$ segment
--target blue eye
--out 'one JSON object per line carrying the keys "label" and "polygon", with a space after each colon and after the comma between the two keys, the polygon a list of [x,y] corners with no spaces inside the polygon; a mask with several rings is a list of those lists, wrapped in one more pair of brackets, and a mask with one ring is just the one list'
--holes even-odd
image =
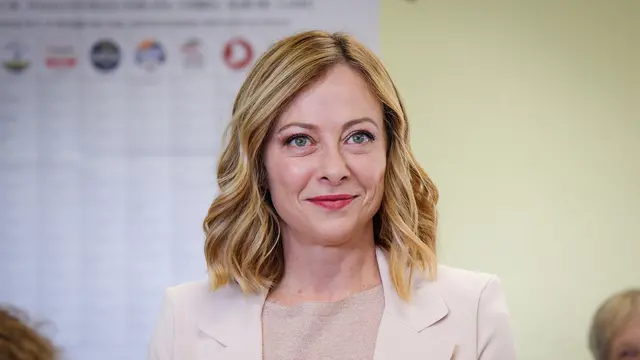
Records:
{"label": "blue eye", "polygon": [[286,144],[290,146],[299,147],[303,147],[307,146],[311,144],[311,141],[308,136],[304,135],[295,135],[287,139]]}
{"label": "blue eye", "polygon": [[349,136],[348,141],[354,144],[361,144],[375,140],[374,136],[370,133],[365,131],[359,131]]}

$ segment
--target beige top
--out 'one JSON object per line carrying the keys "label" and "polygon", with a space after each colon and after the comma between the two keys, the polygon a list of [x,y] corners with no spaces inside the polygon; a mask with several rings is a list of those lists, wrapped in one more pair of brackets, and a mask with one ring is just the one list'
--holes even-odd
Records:
{"label": "beige top", "polygon": [[309,302],[290,307],[267,301],[263,310],[263,360],[323,360],[330,359],[353,360],[372,360],[377,336],[384,305],[384,299],[382,285],[373,288],[336,302]]}

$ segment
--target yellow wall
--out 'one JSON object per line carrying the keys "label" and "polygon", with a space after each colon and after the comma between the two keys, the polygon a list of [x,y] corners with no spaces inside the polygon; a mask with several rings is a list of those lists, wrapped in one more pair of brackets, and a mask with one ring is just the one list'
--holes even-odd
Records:
{"label": "yellow wall", "polygon": [[441,190],[441,256],[448,264],[500,274],[504,282],[518,338],[519,360],[589,359],[586,336],[591,314],[604,296],[631,285],[640,286],[640,1],[467,1],[383,0],[381,54],[407,103],[414,150]]}

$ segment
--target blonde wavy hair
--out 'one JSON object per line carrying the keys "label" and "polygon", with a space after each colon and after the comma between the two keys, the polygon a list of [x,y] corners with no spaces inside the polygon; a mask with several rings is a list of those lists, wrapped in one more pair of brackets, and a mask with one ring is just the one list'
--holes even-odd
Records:
{"label": "blonde wavy hair", "polygon": [[231,120],[225,133],[226,145],[219,159],[217,174],[219,193],[210,207],[203,224],[205,235],[205,256],[213,290],[232,282],[238,284],[245,293],[255,293],[267,290],[276,285],[283,275],[284,263],[278,215],[271,203],[268,192],[265,188],[266,175],[263,160],[263,149],[277,119],[297,95],[316,82],[337,64],[347,64],[357,71],[368,84],[371,91],[383,105],[383,116],[389,141],[384,191],[380,208],[374,218],[375,241],[378,246],[388,251],[392,282],[399,296],[407,301],[410,297],[410,285],[415,271],[424,271],[428,277],[435,277],[437,266],[436,261],[437,189],[411,152],[408,122],[403,104],[394,84],[381,61],[369,50],[354,38],[344,33],[329,33],[322,31],[307,31],[283,39],[275,44],[257,60],[240,89],[234,103]]}
{"label": "blonde wavy hair", "polygon": [[602,304],[600,306],[593,317],[589,333],[589,347],[595,360],[608,360],[610,357],[612,343],[617,333],[627,325],[634,315],[640,315],[640,289],[630,289],[613,295]]}

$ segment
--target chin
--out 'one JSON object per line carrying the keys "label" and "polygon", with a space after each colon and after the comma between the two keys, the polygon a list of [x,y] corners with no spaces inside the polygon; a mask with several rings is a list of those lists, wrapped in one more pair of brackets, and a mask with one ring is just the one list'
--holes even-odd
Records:
{"label": "chin", "polygon": [[321,234],[318,237],[314,245],[325,247],[332,247],[336,248],[341,246],[347,243],[351,237],[345,234],[340,235],[329,235],[331,236]]}
{"label": "chin", "polygon": [[313,237],[325,245],[339,245],[347,242],[353,238],[355,233],[358,233],[357,228],[352,222],[347,224],[345,222],[333,221],[324,221],[318,223],[318,226],[314,230],[315,236]]}

